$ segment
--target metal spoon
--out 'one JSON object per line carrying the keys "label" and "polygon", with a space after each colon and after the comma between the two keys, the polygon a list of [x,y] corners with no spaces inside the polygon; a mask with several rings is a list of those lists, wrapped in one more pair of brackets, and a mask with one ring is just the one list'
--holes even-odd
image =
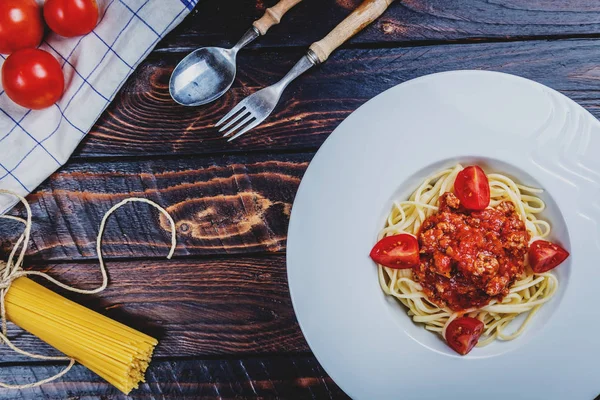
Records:
{"label": "metal spoon", "polygon": [[182,60],[173,71],[170,81],[169,89],[172,98],[178,103],[185,106],[197,106],[209,103],[221,97],[233,84],[236,74],[236,59],[238,51],[258,37],[266,34],[269,29],[280,22],[283,15],[302,0],[281,0],[274,7],[267,9],[263,17],[253,23],[253,27],[247,31],[236,45],[230,49],[211,47],[197,49]]}

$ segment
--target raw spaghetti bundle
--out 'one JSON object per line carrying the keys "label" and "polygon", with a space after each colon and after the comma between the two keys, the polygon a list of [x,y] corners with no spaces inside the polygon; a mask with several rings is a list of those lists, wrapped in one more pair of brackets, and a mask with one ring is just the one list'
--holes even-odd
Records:
{"label": "raw spaghetti bundle", "polygon": [[[4,343],[17,353],[36,359],[69,361],[68,366],[56,375],[31,384],[15,385],[0,383],[0,387],[15,389],[35,387],[59,378],[68,372],[76,361],[93,371],[126,394],[143,382],[145,372],[148,366],[154,349],[158,342],[153,338],[73,302],[32,281],[25,276],[32,275],[40,276],[62,288],[72,292],[84,294],[96,294],[107,288],[108,278],[102,256],[101,247],[103,233],[106,222],[112,213],[122,206],[130,202],[143,202],[156,207],[169,221],[171,228],[171,247],[168,258],[172,258],[176,245],[176,234],[174,222],[166,210],[149,200],[138,198],[127,199],[116,205],[107,212],[101,223],[96,246],[103,283],[98,289],[84,290],[68,286],[41,272],[23,270],[22,265],[29,241],[31,226],[31,210],[27,201],[22,197],[11,192],[0,190],[0,194],[8,194],[18,197],[25,207],[27,214],[27,219],[11,216],[0,216],[0,218],[18,221],[24,225],[24,231],[10,254],[7,262],[0,261],[0,305],[2,328],[0,343]],[[11,342],[7,335],[7,319],[64,353],[66,357],[53,357],[34,354],[20,349]]]}

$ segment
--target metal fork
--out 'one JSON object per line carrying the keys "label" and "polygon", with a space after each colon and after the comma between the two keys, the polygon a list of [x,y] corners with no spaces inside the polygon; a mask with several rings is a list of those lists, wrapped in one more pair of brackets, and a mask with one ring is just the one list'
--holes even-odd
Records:
{"label": "metal fork", "polygon": [[360,6],[323,39],[312,44],[306,55],[298,62],[282,80],[247,97],[236,106],[214,126],[219,127],[228,121],[218,132],[226,131],[223,137],[229,136],[236,132],[232,137],[228,139],[229,142],[239,137],[263,122],[273,111],[280,99],[283,92],[292,81],[312,67],[326,61],[332,52],[353,36],[380,16],[394,0],[364,0]]}
{"label": "metal fork", "polygon": [[227,140],[232,141],[255,127],[264,121],[272,112],[278,103],[283,92],[292,81],[312,67],[319,63],[315,54],[310,49],[307,54],[292,68],[284,78],[274,85],[265,88],[247,97],[236,106],[214,126],[218,127],[228,120],[230,120],[218,132],[222,132],[235,125],[222,136],[226,137],[238,130],[240,131]]}

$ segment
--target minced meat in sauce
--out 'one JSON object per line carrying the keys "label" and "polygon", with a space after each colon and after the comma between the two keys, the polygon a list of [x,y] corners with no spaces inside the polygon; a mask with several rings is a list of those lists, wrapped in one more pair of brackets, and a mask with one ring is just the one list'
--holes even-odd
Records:
{"label": "minced meat in sauce", "polygon": [[462,208],[458,198],[452,193],[445,193],[440,198],[439,212],[427,219],[423,224],[418,236],[420,247],[420,266],[413,268],[414,279],[421,284],[429,300],[441,307],[446,306],[455,311],[483,307],[493,299],[500,299],[508,294],[510,286],[524,271],[524,259],[528,249],[529,235],[522,220],[516,212],[513,203],[503,202],[495,208],[490,208],[480,211],[469,211]]}

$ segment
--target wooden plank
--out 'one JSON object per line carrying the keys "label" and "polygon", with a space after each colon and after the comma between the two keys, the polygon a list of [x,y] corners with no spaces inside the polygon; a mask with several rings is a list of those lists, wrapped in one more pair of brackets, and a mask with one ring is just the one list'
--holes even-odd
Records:
{"label": "wooden plank", "polygon": [[[0,397],[5,400],[37,399],[46,398],[58,399],[67,398],[108,398],[112,399],[141,398],[179,399],[186,398],[219,399],[247,398],[270,399],[276,398],[287,399],[347,399],[346,395],[327,375],[313,356],[296,356],[294,357],[283,357],[212,360],[158,361],[151,364],[146,376],[147,383],[143,384],[128,397],[122,395],[119,391],[85,368],[79,365],[59,380],[37,388],[15,391],[0,388]],[[11,383],[31,382],[57,373],[61,370],[60,366],[48,365],[26,365],[24,366],[0,367],[0,381]]]}
{"label": "wooden plank", "polygon": [[[217,157],[197,159],[143,160],[85,163],[74,163],[55,174],[29,198],[34,215],[29,260],[71,260],[96,259],[95,243],[101,219],[111,206],[128,197],[144,197],[163,205],[176,221],[179,242],[176,256],[186,256],[278,252],[284,249],[291,206],[301,178],[312,154],[276,155],[266,155]],[[168,252],[171,237],[165,230],[170,228],[165,218],[150,206],[143,204],[134,204],[117,211],[106,226],[103,249],[105,256],[112,258],[148,257],[163,258]],[[5,258],[23,229],[15,222],[2,220],[0,224],[0,259]],[[20,206],[12,213],[24,215]]]}
{"label": "wooden plank", "polygon": [[[292,354],[309,351],[295,317],[288,289],[284,256],[248,258],[239,257],[214,260],[146,261],[108,262],[110,284],[107,290],[97,295],[74,295],[36,278],[39,282],[72,300],[159,339],[155,355],[159,357],[195,357],[240,355]],[[99,285],[98,267],[94,263],[78,264],[68,263],[40,268],[63,282],[82,288],[93,288]],[[32,336],[11,325],[11,335],[16,345],[27,351],[48,355],[57,353]],[[13,353],[7,346],[0,346],[0,361],[23,362],[31,360]]]}
{"label": "wooden plank", "polygon": [[224,141],[213,126],[226,112],[247,95],[274,82],[285,74],[302,54],[300,49],[287,52],[245,52],[240,57],[240,71],[233,89],[217,102],[203,107],[187,108],[174,104],[168,93],[168,82],[171,71],[182,55],[155,55],[142,65],[95,127],[78,152],[78,157],[201,154],[258,151],[303,151],[316,149],[340,122],[370,98],[402,82],[427,74],[458,69],[477,69],[503,71],[536,80],[558,90],[576,100],[595,115],[600,117],[600,54],[597,50],[600,45],[600,40],[563,40],[550,42],[538,41],[377,49],[358,49],[339,51],[325,64],[307,73],[288,88],[274,114],[257,129],[231,144]]}
{"label": "wooden plank", "polygon": [[[597,2],[586,0],[552,1],[544,0],[514,0],[492,1],[470,0],[402,0],[393,4],[379,20],[350,41],[354,45],[403,42],[412,43],[490,38],[500,40],[510,40],[526,37],[559,37],[600,34],[600,6]],[[160,44],[159,48],[179,51],[193,49],[202,46],[231,46],[253,22],[261,16],[266,8],[275,4],[277,0],[232,0],[225,2],[218,0],[205,0],[200,3],[192,14],[164,41]],[[280,25],[273,28],[268,35],[256,41],[253,47],[306,46],[324,36],[363,0],[336,0],[332,1],[305,1],[289,12]]]}

